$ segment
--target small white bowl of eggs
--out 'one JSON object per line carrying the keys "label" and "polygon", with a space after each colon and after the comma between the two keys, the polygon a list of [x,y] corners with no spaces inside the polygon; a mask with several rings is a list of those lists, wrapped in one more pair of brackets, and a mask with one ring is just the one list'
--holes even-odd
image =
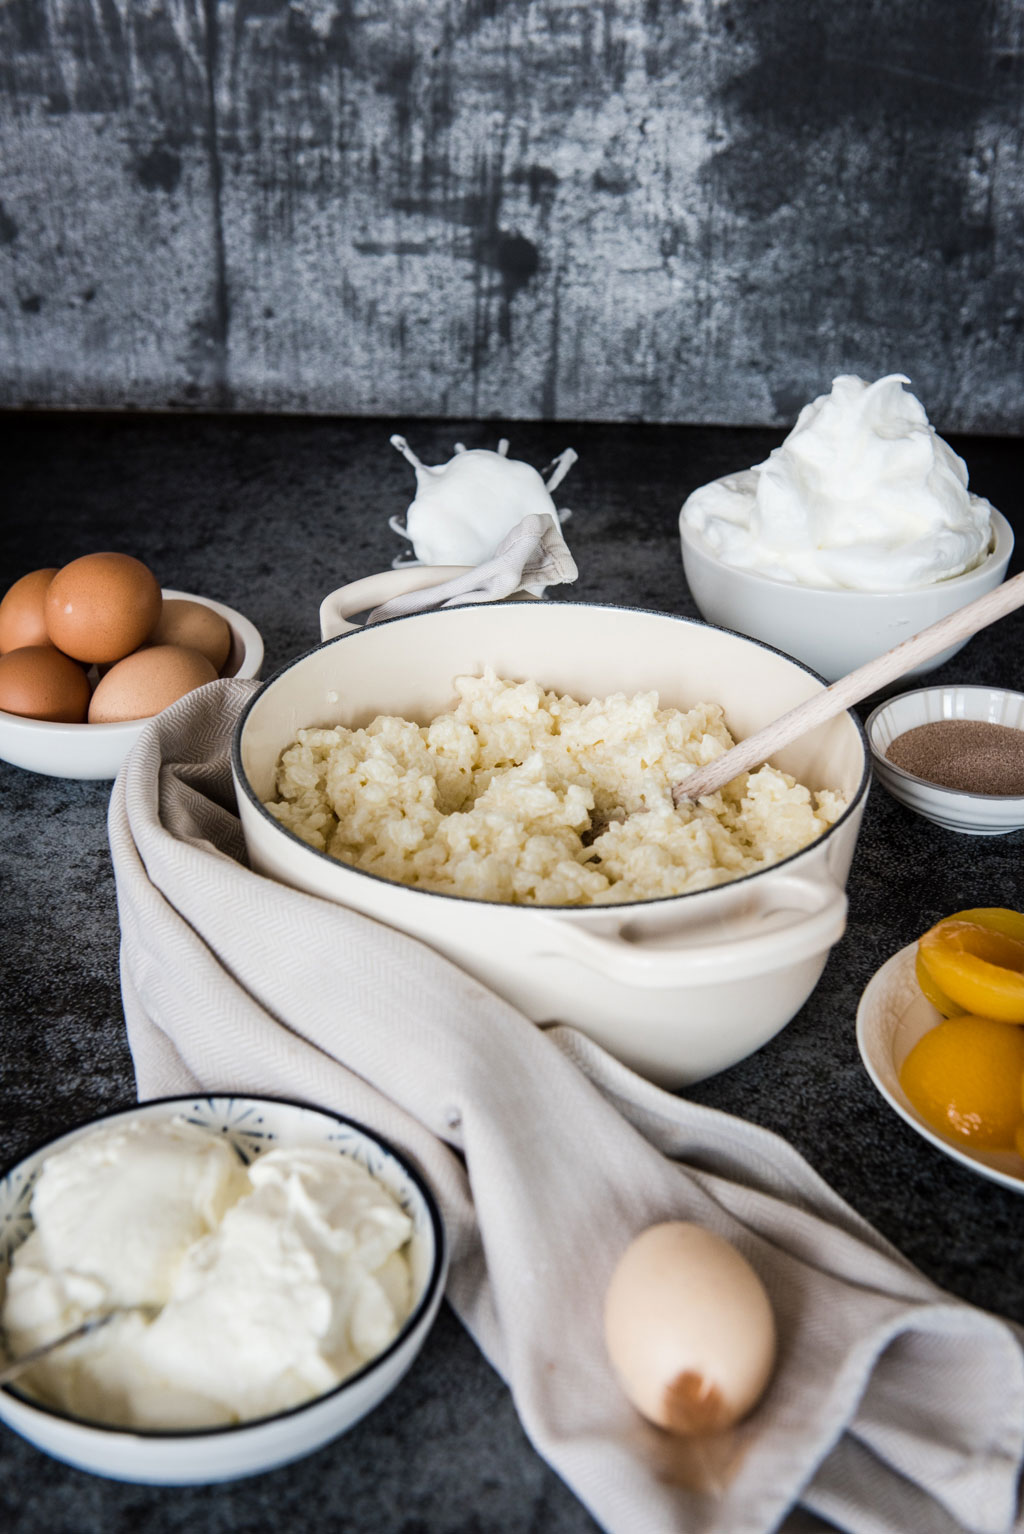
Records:
{"label": "small white bowl of eggs", "polygon": [[91,780],[112,779],[147,721],[189,691],[221,677],[258,678],[263,659],[263,641],[253,623],[230,607],[205,597],[161,587],[148,567],[128,554],[105,552],[81,556],[61,568],[35,570],[17,580],[0,601],[0,759],[22,768],[50,776]]}

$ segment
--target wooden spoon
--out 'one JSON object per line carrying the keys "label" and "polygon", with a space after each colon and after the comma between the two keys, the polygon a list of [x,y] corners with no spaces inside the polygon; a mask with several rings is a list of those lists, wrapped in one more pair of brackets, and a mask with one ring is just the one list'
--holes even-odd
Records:
{"label": "wooden spoon", "polygon": [[1024,604],[1024,571],[846,675],[792,709],[672,787],[674,804],[715,792],[739,774],[765,762],[774,753],[958,641],[964,640]]}

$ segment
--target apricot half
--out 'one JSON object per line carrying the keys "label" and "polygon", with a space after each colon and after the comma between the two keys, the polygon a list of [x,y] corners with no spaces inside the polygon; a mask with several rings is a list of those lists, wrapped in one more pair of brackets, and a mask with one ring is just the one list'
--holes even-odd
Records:
{"label": "apricot half", "polygon": [[960,912],[937,923],[919,938],[917,974],[922,991],[944,1016],[953,1016],[958,1010],[1005,1023],[1024,1023],[1024,914],[1001,908],[979,908]]}
{"label": "apricot half", "polygon": [[927,967],[919,949],[915,959],[915,974],[919,988],[927,1000],[946,1018],[962,1015],[965,1010],[944,993],[935,982]]}
{"label": "apricot half", "polygon": [[979,1149],[1006,1150],[1019,1145],[1024,1115],[1021,1084],[1024,1071],[1024,1030],[983,1017],[965,1015],[941,1021],[914,1045],[899,1071],[900,1084],[912,1104],[931,1126],[952,1139]]}

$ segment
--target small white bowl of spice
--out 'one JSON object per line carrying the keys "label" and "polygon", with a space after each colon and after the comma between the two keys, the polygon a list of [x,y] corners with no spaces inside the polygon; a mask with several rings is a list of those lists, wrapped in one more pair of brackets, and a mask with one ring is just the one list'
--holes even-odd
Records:
{"label": "small white bowl of spice", "polygon": [[1024,827],[1024,693],[982,686],[947,685],[923,688],[902,694],[878,706],[868,718],[866,729],[876,775],[892,796],[920,815],[949,830],[972,835],[1004,835]]}

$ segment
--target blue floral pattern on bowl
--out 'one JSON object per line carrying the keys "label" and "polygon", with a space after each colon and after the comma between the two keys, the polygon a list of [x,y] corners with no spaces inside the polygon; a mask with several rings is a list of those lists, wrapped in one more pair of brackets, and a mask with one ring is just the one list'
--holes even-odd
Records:
{"label": "blue floral pattern on bowl", "polygon": [[38,1167],[27,1172],[20,1164],[0,1181],[0,1276],[6,1276],[14,1250],[26,1239],[32,1228],[31,1207],[32,1192],[38,1176]]}
{"label": "blue floral pattern on bowl", "polygon": [[[283,1140],[293,1144],[302,1140],[337,1149],[338,1153],[351,1158],[387,1187],[414,1225],[414,1236],[424,1234],[425,1207],[408,1178],[400,1174],[392,1151],[377,1141],[369,1131],[330,1112],[287,1101],[234,1095],[197,1096],[190,1098],[161,1100],[107,1115],[62,1137],[19,1162],[0,1179],[0,1284],[5,1280],[14,1252],[32,1231],[31,1204],[33,1189],[41,1171],[44,1156],[99,1127],[162,1107],[202,1129],[227,1138],[245,1166]],[[305,1134],[296,1133],[299,1123]]]}

